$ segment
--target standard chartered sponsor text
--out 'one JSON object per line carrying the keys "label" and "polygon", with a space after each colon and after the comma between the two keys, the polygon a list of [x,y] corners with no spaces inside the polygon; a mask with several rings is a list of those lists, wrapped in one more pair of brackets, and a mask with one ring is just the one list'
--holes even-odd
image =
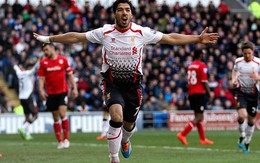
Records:
{"label": "standard chartered sponsor text", "polygon": [[114,55],[131,55],[131,47],[117,47],[111,46],[111,51],[110,49],[109,54]]}

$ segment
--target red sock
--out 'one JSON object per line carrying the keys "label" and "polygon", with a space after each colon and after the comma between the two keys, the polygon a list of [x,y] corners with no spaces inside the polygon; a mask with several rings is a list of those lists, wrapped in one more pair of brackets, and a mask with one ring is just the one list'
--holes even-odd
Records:
{"label": "red sock", "polygon": [[55,122],[53,126],[54,126],[54,131],[57,139],[60,143],[62,141],[61,128],[61,126],[59,122]]}
{"label": "red sock", "polygon": [[198,132],[201,140],[205,140],[205,136],[204,129],[202,122],[199,122],[197,125]]}
{"label": "red sock", "polygon": [[64,118],[62,121],[62,126],[64,137],[64,139],[69,139],[69,122],[67,118]]}
{"label": "red sock", "polygon": [[191,121],[185,126],[184,130],[180,133],[184,136],[185,136],[191,131],[195,124],[193,121]]}

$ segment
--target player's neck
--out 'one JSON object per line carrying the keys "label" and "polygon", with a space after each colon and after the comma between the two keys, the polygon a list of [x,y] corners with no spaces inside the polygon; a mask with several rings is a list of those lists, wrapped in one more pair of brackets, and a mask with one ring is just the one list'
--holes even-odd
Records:
{"label": "player's neck", "polygon": [[120,27],[116,24],[115,23],[115,27],[119,32],[123,33],[127,31],[131,28],[132,24],[132,22],[130,22],[128,26],[126,28],[122,28]]}
{"label": "player's neck", "polygon": [[52,60],[56,60],[58,56],[55,52],[54,54],[51,55],[50,59]]}

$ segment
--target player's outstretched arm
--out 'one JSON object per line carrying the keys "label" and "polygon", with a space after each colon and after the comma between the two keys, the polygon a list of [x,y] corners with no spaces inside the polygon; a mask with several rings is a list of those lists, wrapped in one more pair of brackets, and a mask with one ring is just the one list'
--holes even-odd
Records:
{"label": "player's outstretched arm", "polygon": [[188,35],[173,33],[167,34],[163,34],[163,36],[161,40],[157,43],[163,44],[178,45],[180,45],[194,43],[211,44],[215,44],[217,41],[219,37],[219,34],[217,33],[207,33],[208,29],[208,27],[206,27],[202,32],[200,35]]}
{"label": "player's outstretched arm", "polygon": [[87,40],[85,33],[72,32],[68,32],[68,33],[56,35],[48,36],[43,36],[36,33],[33,33],[33,36],[38,40],[42,42],[48,43],[52,42],[67,43],[69,44],[81,42],[86,42]]}

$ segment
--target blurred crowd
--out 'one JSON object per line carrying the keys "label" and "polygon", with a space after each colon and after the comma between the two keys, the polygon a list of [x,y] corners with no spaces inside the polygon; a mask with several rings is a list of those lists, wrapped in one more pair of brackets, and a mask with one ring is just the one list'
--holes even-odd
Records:
{"label": "blurred crowd", "polygon": [[[134,8],[133,12],[134,16],[133,21],[143,26],[147,26],[165,33],[169,33],[173,32],[187,34],[200,34],[203,29],[208,26],[210,32],[218,32],[220,36],[217,45],[209,45],[193,44],[180,46],[158,45],[148,45],[144,48],[143,57],[144,86],[143,110],[151,111],[170,110],[190,110],[187,94],[187,85],[186,76],[187,68],[193,59],[193,50],[197,48],[204,48],[207,53],[205,61],[208,67],[208,77],[212,95],[208,98],[207,109],[214,110],[234,109],[236,104],[232,93],[231,72],[235,58],[242,56],[241,50],[239,47],[241,41],[246,40],[250,40],[256,44],[256,56],[260,56],[260,20],[251,15],[245,20],[243,20],[240,13],[231,14],[228,6],[223,1],[216,7],[212,2],[207,6],[203,6],[200,1],[195,8],[188,5],[180,6],[178,2],[171,7],[166,4],[158,5],[155,0],[139,0],[139,6]],[[0,68],[9,87],[18,90],[18,86],[17,79],[11,64],[14,59],[21,64],[26,64],[35,62],[35,60],[43,55],[39,41],[33,39],[33,31],[42,35],[50,35],[63,33],[72,31],[81,32],[85,32],[102,26],[107,23],[114,24],[114,16],[112,11],[112,7],[105,8],[97,1],[96,5],[92,8],[87,0],[84,6],[77,7],[73,1],[58,1],[52,0],[51,3],[45,6],[40,2],[39,6],[32,6],[29,2],[25,5],[21,5],[17,2],[11,5],[7,3],[2,4],[0,10]],[[102,110],[102,93],[99,86],[100,82],[100,69],[102,62],[100,45],[90,43],[70,44],[55,44],[57,53],[66,56],[74,70],[75,77],[78,85],[79,95],[77,99],[69,99],[68,107],[70,111],[97,111]],[[1,105],[6,111],[10,111],[12,104],[8,103],[8,99],[2,97],[5,93],[1,91]],[[36,81],[35,97],[40,111],[45,111],[44,106],[38,95],[37,83]]]}

